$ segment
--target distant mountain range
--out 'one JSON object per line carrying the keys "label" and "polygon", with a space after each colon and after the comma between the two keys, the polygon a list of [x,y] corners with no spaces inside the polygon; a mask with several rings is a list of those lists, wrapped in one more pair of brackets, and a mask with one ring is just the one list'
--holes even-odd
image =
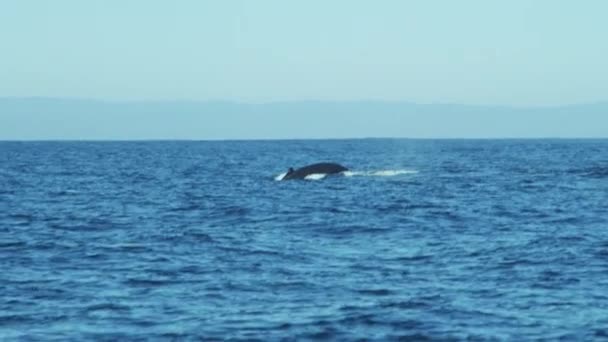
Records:
{"label": "distant mountain range", "polygon": [[410,138],[608,138],[608,103],[545,107],[478,106],[450,104],[419,104],[400,102],[361,101],[357,102],[334,102],[312,101],[253,104],[230,102],[192,102],[182,101],[142,102],[116,102],[92,100],[40,98],[0,98],[0,140],[97,140],[188,139],[198,140],[233,139],[282,139],[387,137]]}

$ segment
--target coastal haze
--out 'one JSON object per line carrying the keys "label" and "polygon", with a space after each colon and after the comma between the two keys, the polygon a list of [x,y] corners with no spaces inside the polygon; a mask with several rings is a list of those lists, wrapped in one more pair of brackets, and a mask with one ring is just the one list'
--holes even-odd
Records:
{"label": "coastal haze", "polygon": [[0,65],[0,95],[23,97],[33,96],[91,98],[109,100],[222,100],[242,102],[277,102],[311,100],[336,101],[404,101],[416,103],[453,103],[483,105],[561,105],[606,101],[606,89],[608,44],[604,44],[607,25],[608,2],[600,0],[588,0],[583,2],[540,0],[516,0],[505,2],[479,0],[447,1],[324,1],[288,2],[277,0],[245,1],[209,1],[183,0],[176,4],[159,1],[132,0],[50,1],[22,0],[0,2],[0,39],[2,46]]}
{"label": "coastal haze", "polygon": [[365,138],[374,137],[419,138],[597,138],[608,137],[608,103],[551,107],[518,107],[416,104],[397,102],[360,101],[356,102],[331,102],[313,101],[254,104],[231,102],[122,102],[33,98],[0,98],[0,140],[158,140],[162,139],[181,140],[254,139]]}
{"label": "coastal haze", "polygon": [[597,0],[583,2],[517,0],[501,3],[482,0],[444,1],[309,1],[297,3],[274,0],[250,1],[206,1],[184,0],[176,4],[154,1],[86,1],[68,0],[46,1],[25,0],[0,2],[0,40],[3,46],[0,61],[0,140],[283,139],[385,137],[429,138],[563,138],[608,137],[607,61],[608,44],[603,43],[608,29],[608,2]]}

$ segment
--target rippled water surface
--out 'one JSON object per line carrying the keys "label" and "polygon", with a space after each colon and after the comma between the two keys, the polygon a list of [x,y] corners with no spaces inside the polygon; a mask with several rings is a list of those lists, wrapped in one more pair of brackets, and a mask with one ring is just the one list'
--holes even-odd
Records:
{"label": "rippled water surface", "polygon": [[[216,340],[229,339],[257,340],[293,339],[327,340],[456,339],[552,339],[581,340],[608,339],[608,140],[479,140],[341,140],[331,141],[183,142],[3,142],[0,146],[0,340]],[[352,170],[347,175],[313,180],[276,182],[275,178],[287,169],[321,161],[339,162]]]}

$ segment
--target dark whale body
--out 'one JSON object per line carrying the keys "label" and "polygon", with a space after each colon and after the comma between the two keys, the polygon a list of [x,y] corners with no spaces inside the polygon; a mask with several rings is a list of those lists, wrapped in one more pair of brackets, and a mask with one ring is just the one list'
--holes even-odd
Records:
{"label": "dark whale body", "polygon": [[341,165],[334,163],[317,163],[300,168],[295,170],[291,168],[281,180],[303,179],[309,175],[314,174],[335,174],[343,172],[348,170],[347,168]]}

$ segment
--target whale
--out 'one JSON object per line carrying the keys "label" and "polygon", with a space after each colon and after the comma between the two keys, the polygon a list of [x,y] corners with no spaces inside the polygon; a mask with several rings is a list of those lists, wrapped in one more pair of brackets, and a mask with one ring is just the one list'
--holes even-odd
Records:
{"label": "whale", "polygon": [[329,175],[334,174],[338,174],[348,170],[349,169],[339,164],[333,163],[323,162],[325,163],[319,163],[313,164],[296,169],[290,168],[285,175],[281,180],[289,180],[304,179],[308,176],[314,174],[324,174]]}

